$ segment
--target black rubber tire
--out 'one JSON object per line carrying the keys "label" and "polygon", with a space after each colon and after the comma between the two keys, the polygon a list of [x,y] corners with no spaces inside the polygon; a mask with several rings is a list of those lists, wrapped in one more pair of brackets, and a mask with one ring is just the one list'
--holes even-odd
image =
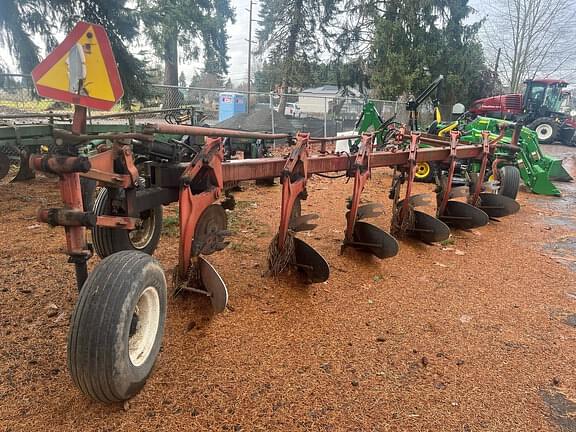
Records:
{"label": "black rubber tire", "polygon": [[[68,367],[74,384],[86,395],[99,402],[110,403],[124,401],[136,395],[143,387],[152,370],[161,346],[166,315],[167,295],[165,274],[155,259],[141,252],[133,251],[123,251],[112,255],[100,262],[91,273],[83,286],[71,318],[68,340]],[[153,312],[148,317],[153,317],[149,328],[154,338],[143,344],[140,353],[143,357],[136,367],[130,356],[130,334],[138,324],[133,323],[136,307],[141,297],[146,299],[155,298],[147,304],[154,304]],[[144,331],[145,327],[136,327],[135,332]],[[136,360],[136,350],[132,354]]]}
{"label": "black rubber tire", "polygon": [[[117,252],[125,250],[138,250],[152,256],[160,240],[162,229],[162,206],[158,206],[150,210],[152,217],[154,217],[152,230],[148,237],[148,241],[141,245],[137,245],[131,240],[129,231],[122,229],[107,228],[95,226],[92,230],[92,239],[96,253],[102,258],[104,258]],[[110,204],[108,196],[108,189],[102,188],[99,192],[94,203],[93,211],[96,216],[103,215],[110,215]]]}
{"label": "black rubber tire", "polygon": [[514,166],[510,165],[506,165],[499,169],[500,187],[498,193],[501,195],[506,196],[515,200],[518,193],[520,185],[520,173],[518,168]]}
{"label": "black rubber tire", "polygon": [[558,135],[558,126],[553,120],[549,118],[544,117],[535,120],[528,127],[534,131],[541,125],[548,125],[552,130],[550,137],[546,139],[541,139],[538,136],[539,143],[544,144],[550,144],[554,143]]}

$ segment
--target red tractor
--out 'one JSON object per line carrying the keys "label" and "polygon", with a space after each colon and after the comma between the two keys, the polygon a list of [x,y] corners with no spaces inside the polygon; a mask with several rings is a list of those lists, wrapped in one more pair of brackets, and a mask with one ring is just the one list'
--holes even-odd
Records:
{"label": "red tractor", "polygon": [[524,94],[514,94],[500,95],[475,101],[470,108],[469,112],[475,115],[517,121],[521,121],[528,127],[536,132],[541,144],[550,144],[557,141],[567,145],[576,145],[573,140],[576,130],[576,122],[572,117],[572,113],[561,112],[561,108],[566,97],[569,93],[564,90],[568,85],[566,81],[547,79],[525,81],[526,87]]}

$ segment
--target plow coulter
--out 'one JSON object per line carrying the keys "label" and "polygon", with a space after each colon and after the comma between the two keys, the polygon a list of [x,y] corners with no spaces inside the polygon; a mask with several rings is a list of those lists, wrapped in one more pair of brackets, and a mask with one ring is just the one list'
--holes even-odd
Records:
{"label": "plow coulter", "polygon": [[[208,297],[215,312],[226,310],[228,287],[207,257],[224,249],[228,244],[227,214],[222,204],[228,199],[227,185],[274,177],[281,179],[282,195],[278,218],[278,230],[271,242],[268,253],[269,276],[273,276],[292,269],[304,284],[325,282],[330,276],[330,266],[320,253],[300,238],[299,233],[313,229],[319,216],[302,213],[301,200],[314,199],[307,191],[307,182],[313,174],[341,173],[353,181],[351,197],[341,210],[347,224],[342,236],[341,253],[352,247],[382,260],[395,256],[400,248],[397,239],[405,237],[429,243],[447,240],[451,229],[468,229],[483,226],[491,219],[506,216],[518,211],[518,204],[510,198],[486,192],[482,182],[453,186],[456,164],[464,160],[476,160],[485,171],[490,156],[498,145],[498,139],[489,141],[489,134],[484,134],[482,146],[460,143],[458,133],[452,133],[449,141],[432,142],[432,147],[421,147],[430,137],[401,129],[385,151],[375,151],[374,134],[361,134],[358,152],[352,155],[326,152],[326,139],[317,139],[303,132],[294,136],[251,133],[244,131],[161,124],[149,124],[138,134],[111,133],[106,135],[109,144],[100,147],[98,153],[89,157],[78,156],[74,151],[87,136],[82,135],[82,108],[77,108],[78,114],[72,133],[58,133],[62,143],[52,154],[30,156],[29,165],[36,170],[58,175],[63,208],[39,209],[38,220],[65,229],[69,261],[75,265],[79,296],[71,321],[68,345],[69,368],[74,382],[82,392],[99,401],[114,402],[129,399],[143,387],[159,352],[165,319],[168,294],[164,272],[157,261],[150,256],[157,244],[161,206],[177,201],[179,206],[179,261],[173,272],[172,294],[190,292]],[[189,162],[149,161],[137,168],[132,148],[153,148],[155,134],[173,134],[205,137],[205,144]],[[231,137],[286,140],[291,145],[287,157],[225,161],[226,140]],[[383,203],[361,203],[361,197],[373,169],[392,167],[394,174],[390,190],[381,193],[392,200],[392,216],[390,233],[366,220],[382,214]],[[412,194],[417,164],[424,161],[435,162],[441,167],[436,194],[437,209],[434,215],[417,210],[429,197]],[[103,186],[93,211],[84,201],[80,177]],[[86,267],[93,249],[104,258],[89,275]],[[86,242],[86,229],[93,230],[94,248]],[[320,142],[321,152],[314,153],[313,148]],[[327,140],[348,139],[352,137],[338,137]]]}

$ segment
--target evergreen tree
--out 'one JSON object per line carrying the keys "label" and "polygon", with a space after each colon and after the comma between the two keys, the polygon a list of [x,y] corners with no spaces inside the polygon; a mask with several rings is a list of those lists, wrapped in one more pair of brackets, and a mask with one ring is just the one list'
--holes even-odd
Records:
{"label": "evergreen tree", "polygon": [[[467,103],[490,92],[494,81],[487,68],[477,33],[482,23],[464,24],[472,12],[467,0],[389,0],[385,3],[360,0],[348,0],[346,5],[349,18],[343,21],[343,32],[335,35],[337,55],[355,58],[362,75],[370,77],[369,83],[376,98],[395,99],[405,93],[419,94],[435,78],[441,74],[446,77],[440,89],[440,99],[443,103],[451,104],[457,101]],[[374,29],[371,33],[366,31],[367,25]]]}
{"label": "evergreen tree", "polygon": [[[148,38],[150,39],[158,56],[163,59],[165,67],[164,77],[166,85],[178,85],[179,48],[182,48],[182,57],[186,60],[197,59],[202,49],[206,72],[219,74],[227,72],[227,40],[226,25],[233,20],[234,15],[228,0],[201,1],[191,0],[140,0],[139,5]],[[169,107],[170,101],[176,99],[167,91],[165,101],[165,107]]]}
{"label": "evergreen tree", "polygon": [[301,84],[300,78],[310,73],[311,62],[317,60],[322,44],[321,35],[328,34],[328,28],[332,24],[336,9],[337,0],[262,0],[259,14],[261,25],[257,33],[259,41],[259,53],[266,54],[272,63],[281,62],[281,91],[282,95],[279,106],[279,112],[283,112],[286,102],[285,95],[289,87]]}

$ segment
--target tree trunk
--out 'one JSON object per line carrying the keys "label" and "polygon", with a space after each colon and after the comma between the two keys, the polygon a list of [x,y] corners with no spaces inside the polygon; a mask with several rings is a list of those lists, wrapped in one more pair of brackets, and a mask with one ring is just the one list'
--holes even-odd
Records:
{"label": "tree trunk", "polygon": [[[167,35],[164,45],[164,64],[165,68],[164,75],[164,85],[177,86],[178,84],[178,60],[177,33],[172,32],[171,34]],[[163,104],[163,108],[177,108],[181,103],[180,98],[181,100],[180,94],[177,88],[166,88],[165,91]]]}
{"label": "tree trunk", "polygon": [[286,101],[286,96],[293,72],[293,67],[295,59],[297,42],[299,34],[299,31],[303,24],[303,18],[302,14],[303,0],[296,0],[294,7],[294,12],[288,38],[288,46],[284,62],[281,90],[281,96],[278,109],[279,113],[284,114],[287,100]]}

